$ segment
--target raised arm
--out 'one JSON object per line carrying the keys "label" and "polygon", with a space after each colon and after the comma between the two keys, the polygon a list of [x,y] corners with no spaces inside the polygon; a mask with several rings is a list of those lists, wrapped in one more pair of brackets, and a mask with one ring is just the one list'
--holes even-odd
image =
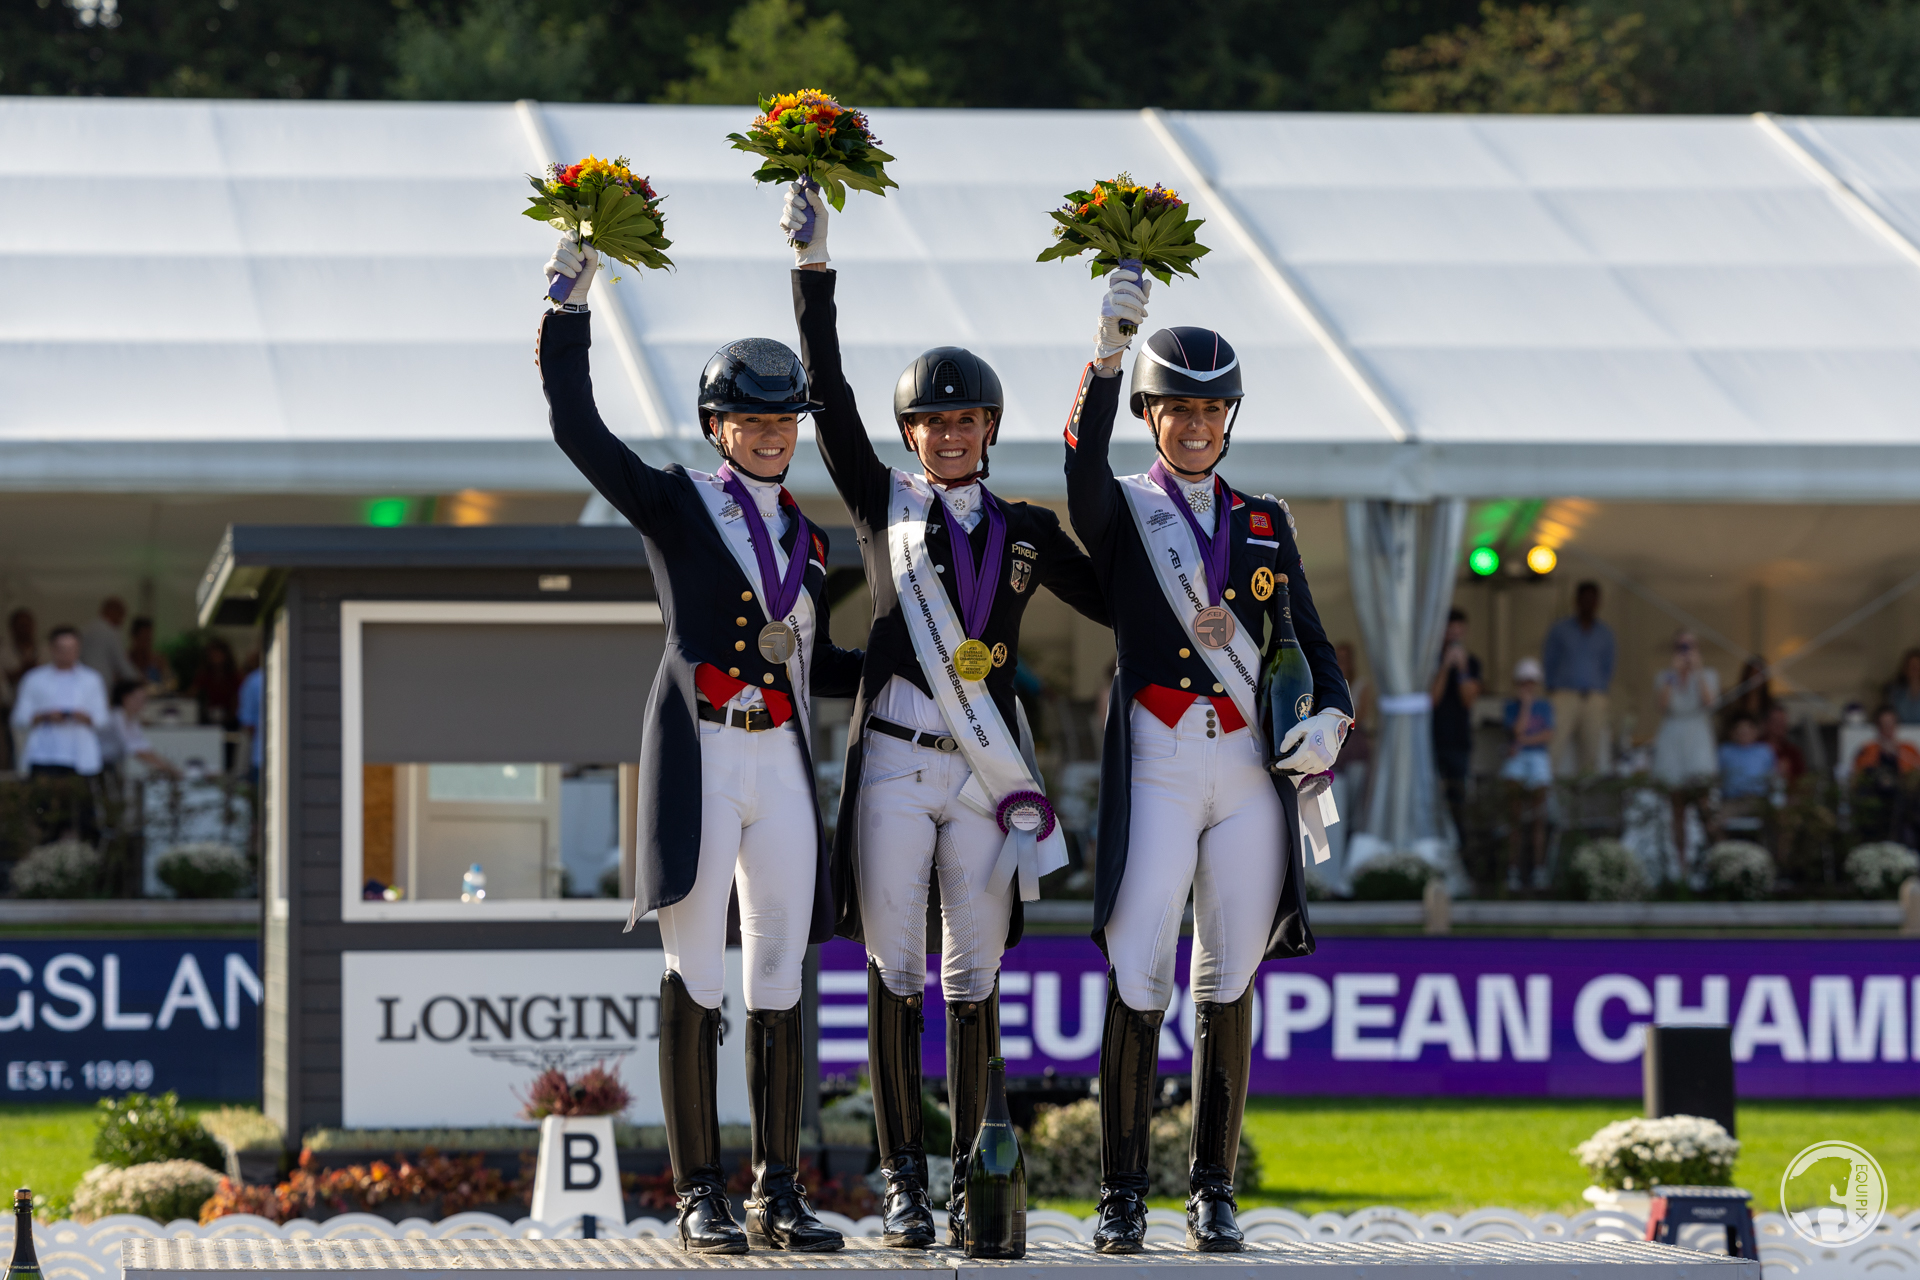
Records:
{"label": "raised arm", "polygon": [[1109,545],[1123,500],[1114,481],[1108,452],[1121,392],[1121,357],[1133,336],[1120,332],[1123,322],[1138,330],[1146,318],[1145,304],[1151,284],[1140,272],[1124,269],[1110,273],[1097,328],[1094,359],[1083,373],[1065,433],[1069,516],[1076,534],[1097,559]]}
{"label": "raised arm", "polygon": [[802,359],[813,398],[824,407],[814,414],[816,442],[837,489],[854,515],[870,527],[884,527],[890,482],[889,470],[874,449],[860,417],[853,392],[845,380],[837,329],[836,273],[826,265],[829,211],[818,190],[807,191],[798,183],[790,184],[781,229],[792,239],[804,238],[806,243],[795,246],[796,265],[792,273],[792,291]]}
{"label": "raised arm", "polygon": [[652,535],[658,527],[670,527],[670,482],[664,473],[646,464],[607,428],[594,401],[589,368],[590,320],[585,303],[597,265],[597,253],[589,245],[583,258],[564,236],[549,267],[549,274],[568,274],[577,280],[566,305],[574,310],[553,310],[541,319],[535,355],[550,409],[550,423],[555,442],[597,490],[641,532]]}

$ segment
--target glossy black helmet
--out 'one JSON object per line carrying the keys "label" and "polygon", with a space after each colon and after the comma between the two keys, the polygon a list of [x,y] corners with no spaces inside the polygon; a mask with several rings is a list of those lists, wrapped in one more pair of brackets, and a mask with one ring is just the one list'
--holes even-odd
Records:
{"label": "glossy black helmet", "polygon": [[1183,396],[1238,401],[1244,397],[1238,357],[1229,343],[1216,331],[1184,326],[1156,331],[1141,345],[1133,367],[1129,401],[1133,416],[1145,418],[1146,398]]}
{"label": "glossy black helmet", "polygon": [[698,406],[703,434],[713,436],[713,415],[728,413],[803,413],[821,407],[810,399],[807,376],[799,357],[783,343],[765,338],[748,338],[726,344],[709,359],[700,377]]}
{"label": "glossy black helmet", "polygon": [[1005,405],[1000,379],[986,362],[962,347],[932,348],[915,359],[901,374],[895,388],[893,405],[896,421],[904,430],[908,415],[972,407],[984,407],[991,411],[996,425]]}

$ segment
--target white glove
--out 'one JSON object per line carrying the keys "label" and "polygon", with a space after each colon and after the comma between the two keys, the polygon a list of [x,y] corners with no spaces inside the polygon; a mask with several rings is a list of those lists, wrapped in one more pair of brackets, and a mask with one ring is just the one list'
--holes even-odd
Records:
{"label": "white glove", "polygon": [[1133,335],[1120,331],[1123,320],[1136,331],[1144,326],[1147,315],[1146,305],[1152,282],[1143,270],[1120,268],[1108,274],[1109,288],[1102,302],[1096,338],[1096,359],[1103,359],[1128,349]]}
{"label": "white glove", "polygon": [[593,245],[581,243],[571,235],[563,235],[558,242],[552,257],[544,267],[551,297],[551,288],[556,277],[566,277],[574,281],[571,291],[554,305],[572,304],[583,305],[587,303],[589,290],[599,264],[599,255]]}
{"label": "white glove", "polygon": [[[830,262],[827,246],[829,209],[818,186],[809,181],[797,180],[787,185],[785,205],[779,224],[794,250],[796,266]],[[803,234],[806,238],[803,244],[800,239]]]}
{"label": "white glove", "polygon": [[1294,726],[1285,736],[1280,745],[1281,758],[1274,763],[1273,771],[1309,775],[1325,772],[1333,767],[1351,721],[1340,713],[1329,710],[1312,715]]}

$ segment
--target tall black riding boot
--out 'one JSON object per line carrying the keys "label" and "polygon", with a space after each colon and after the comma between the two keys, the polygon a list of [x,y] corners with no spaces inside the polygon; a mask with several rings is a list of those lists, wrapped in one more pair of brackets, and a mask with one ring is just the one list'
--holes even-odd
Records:
{"label": "tall black riding boot", "polygon": [[815,1215],[797,1178],[799,1136],[803,1089],[802,1022],[800,1006],[780,1011],[748,1011],[746,1065],[748,1079],[754,1187],[745,1207],[747,1236],[755,1246],[805,1252],[836,1251],[845,1245],[841,1234],[823,1225]]}
{"label": "tall black riding boot", "polygon": [[659,1013],[660,1077],[669,1150],[678,1205],[678,1232],[686,1252],[739,1254],[748,1252],[748,1239],[732,1216],[722,1164],[717,1106],[717,1058],[723,1022],[720,1008],[709,1009],[694,1002],[678,973],[668,970],[662,977]]}
{"label": "tall black riding boot", "polygon": [[1245,1240],[1237,1223],[1233,1182],[1250,1071],[1253,990],[1251,984],[1234,1003],[1197,1003],[1192,1081],[1193,1121],[1190,1154],[1190,1193],[1187,1203],[1187,1229],[1190,1248],[1200,1252],[1239,1252]]}
{"label": "tall black riding boot", "polygon": [[1145,1234],[1153,1094],[1157,1075],[1159,1037],[1164,1011],[1143,1012],[1130,1008],[1121,999],[1111,970],[1099,1068],[1102,1173],[1094,1241],[1097,1253],[1128,1254],[1140,1252]]}
{"label": "tall black riding boot", "polygon": [[949,1102],[952,1124],[952,1182],[948,1210],[948,1245],[953,1248],[965,1247],[965,1186],[969,1157],[986,1109],[987,1059],[1000,1055],[997,977],[992,991],[983,1001],[947,1002],[947,1056]]}
{"label": "tall black riding boot", "polygon": [[925,1249],[934,1243],[935,1229],[927,1188],[927,1170],[922,1103],[921,1038],[924,1026],[922,993],[898,997],[886,987],[878,964],[868,961],[870,1030],[869,1043],[876,1132],[886,1190],[883,1212],[883,1242],[890,1247]]}

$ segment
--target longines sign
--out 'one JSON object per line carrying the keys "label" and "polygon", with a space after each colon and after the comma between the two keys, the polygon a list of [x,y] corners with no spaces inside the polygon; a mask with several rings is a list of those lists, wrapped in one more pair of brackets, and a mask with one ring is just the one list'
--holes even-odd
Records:
{"label": "longines sign", "polygon": [[[575,951],[349,952],[342,955],[343,1121],[354,1128],[468,1126],[517,1123],[527,1089],[537,1074],[551,1066],[573,1073],[599,1062],[618,1072],[635,1098],[627,1119],[640,1124],[664,1123],[658,1084],[658,998],[664,962],[660,950],[635,949]],[[720,1055],[719,1104],[722,1122],[747,1122],[743,1055],[723,1049]],[[740,951],[727,952],[728,993],[724,1006],[728,1049],[737,1045],[744,1003]]]}

